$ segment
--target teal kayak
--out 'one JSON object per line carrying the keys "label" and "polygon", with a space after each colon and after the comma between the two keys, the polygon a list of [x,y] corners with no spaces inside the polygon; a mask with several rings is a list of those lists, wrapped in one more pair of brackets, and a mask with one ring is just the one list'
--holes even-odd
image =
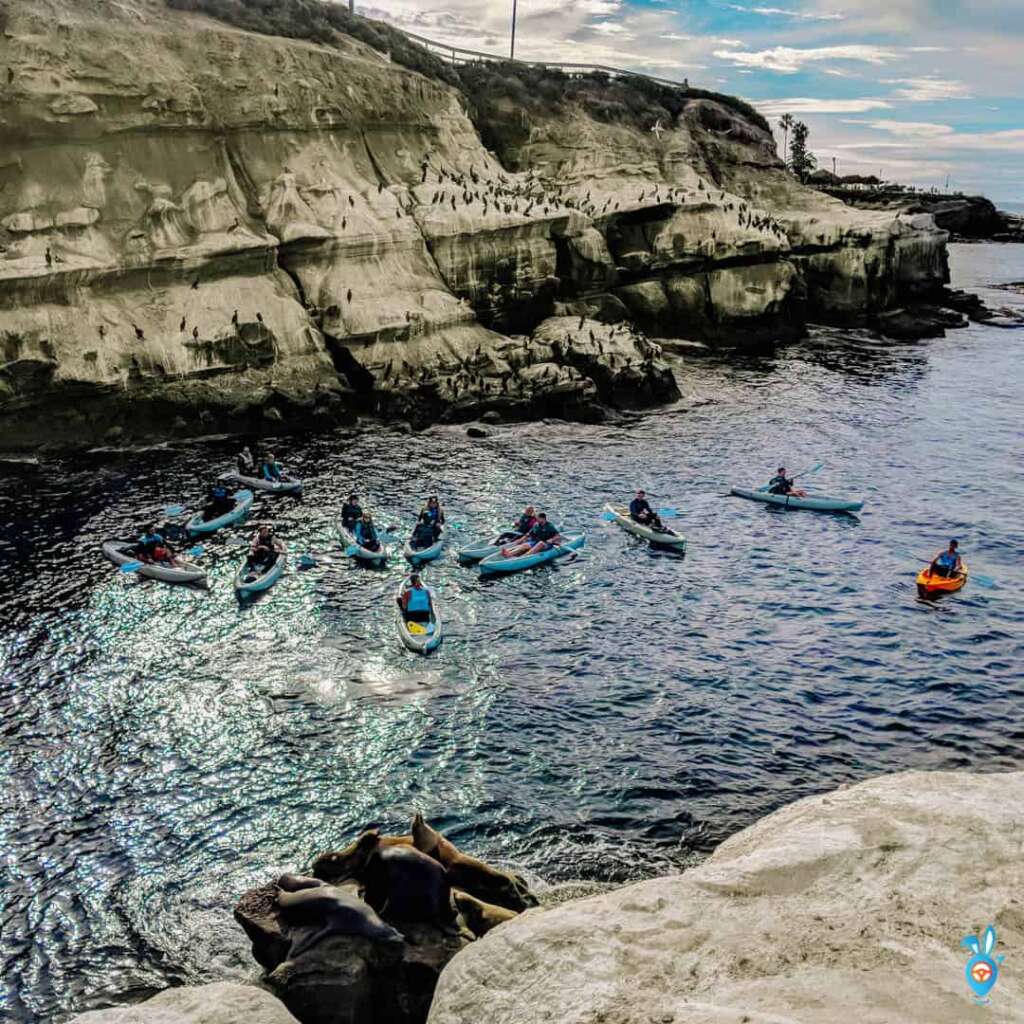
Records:
{"label": "teal kayak", "polygon": [[501,534],[489,540],[477,542],[458,551],[458,557],[461,562],[477,562],[500,551],[502,545]]}
{"label": "teal kayak", "polygon": [[268,569],[261,573],[257,568],[249,566],[248,557],[239,569],[235,577],[234,584],[237,594],[241,599],[251,594],[267,590],[283,575],[286,566],[287,556],[286,551],[282,551]]}
{"label": "teal kayak", "polygon": [[857,512],[863,508],[864,502],[830,497],[797,497],[789,495],[773,494],[761,489],[756,490],[734,487],[730,489],[733,495],[786,508],[795,509],[836,512]]}
{"label": "teal kayak", "polygon": [[189,535],[211,534],[224,527],[240,521],[247,514],[253,503],[254,497],[252,490],[244,489],[234,493],[235,507],[228,512],[211,520],[204,520],[201,512],[196,514],[189,522],[186,528]]}
{"label": "teal kayak", "polygon": [[481,572],[513,572],[533,567],[558,558],[585,546],[585,534],[575,534],[567,537],[562,544],[535,554],[530,554],[509,558],[503,556],[500,549],[495,553],[483,558],[480,562]]}

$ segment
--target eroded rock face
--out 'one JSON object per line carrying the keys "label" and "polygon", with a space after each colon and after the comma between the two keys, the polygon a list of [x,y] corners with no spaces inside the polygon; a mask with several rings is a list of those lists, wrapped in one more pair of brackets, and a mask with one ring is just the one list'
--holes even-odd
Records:
{"label": "eroded rock face", "polygon": [[279,1000],[266,991],[254,986],[223,982],[194,987],[171,988],[140,1004],[88,1012],[74,1017],[71,1024],[243,1024],[297,1024],[296,1019]]}
{"label": "eroded rock face", "polygon": [[459,954],[442,973],[428,1024],[533,1024],[537,1022],[647,1024],[651,1021],[771,1024],[835,1024],[838,1020],[871,1024],[959,1024],[976,1019],[1004,1023],[1020,1020],[1024,990],[1019,973],[1002,972],[988,1007],[976,1007],[963,975],[969,953],[960,949],[960,938],[994,923],[1002,950],[1011,956],[1024,940],[1024,867],[1019,843],[1024,830],[1024,773],[991,774],[909,772],[872,780],[792,804],[724,842],[706,862],[680,876],[656,879],[511,920]]}
{"label": "eroded rock face", "polygon": [[[245,33],[151,0],[10,0],[0,62],[12,70],[2,101],[6,150],[0,157],[0,409],[13,443],[37,429],[87,440],[118,425],[127,435],[181,414],[188,432],[213,419],[241,430],[254,394],[270,386],[310,394],[322,388],[335,397],[294,427],[350,420],[360,411],[416,420],[467,419],[497,405],[510,416],[597,417],[600,406],[660,402],[678,394],[663,363],[632,352],[634,372],[622,373],[610,361],[545,359],[549,318],[563,312],[716,343],[760,345],[801,332],[805,317],[859,319],[896,302],[905,290],[924,295],[945,279],[944,235],[929,220],[854,210],[797,184],[780,166],[770,135],[718,104],[693,100],[664,134],[561,115],[535,129],[508,173],[484,147],[451,88],[411,73],[345,36],[335,48]],[[17,367],[45,361],[53,367],[47,382]],[[508,358],[529,337],[529,359]],[[137,416],[123,413],[126,388]]]}

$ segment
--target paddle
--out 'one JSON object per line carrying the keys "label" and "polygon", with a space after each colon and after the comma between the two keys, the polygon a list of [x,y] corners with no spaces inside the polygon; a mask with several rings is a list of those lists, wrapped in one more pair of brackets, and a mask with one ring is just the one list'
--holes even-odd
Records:
{"label": "paddle", "polygon": [[794,475],[794,476],[790,478],[794,480],[800,477],[807,475],[813,475],[822,469],[826,463],[822,462],[818,462],[818,463]]}
{"label": "paddle", "polygon": [[121,564],[119,567],[119,572],[127,574],[134,573],[143,567],[146,563],[139,561],[132,561]]}
{"label": "paddle", "polygon": [[194,546],[185,553],[193,557],[201,557],[205,552],[204,546],[200,544]]}
{"label": "paddle", "polygon": [[178,504],[171,504],[173,505],[168,505],[163,508],[163,515],[168,518],[174,518],[183,514],[186,510],[185,506]]}

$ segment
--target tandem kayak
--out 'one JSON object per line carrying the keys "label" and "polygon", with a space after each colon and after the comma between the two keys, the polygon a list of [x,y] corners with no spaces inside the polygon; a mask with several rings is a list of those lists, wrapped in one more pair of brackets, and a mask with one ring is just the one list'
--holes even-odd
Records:
{"label": "tandem kayak", "polygon": [[[196,564],[178,559],[173,565],[153,563],[144,563],[137,571],[137,575],[171,583],[187,583],[205,586],[207,582],[206,572]],[[137,545],[133,542],[117,540],[109,540],[102,543],[102,553],[117,566],[140,560],[136,556]]]}
{"label": "tandem kayak", "polygon": [[767,491],[734,487],[730,489],[733,495],[786,508],[834,512],[857,512],[863,508],[864,502],[830,497],[797,497],[790,495],[771,494]]}
{"label": "tandem kayak", "polygon": [[444,534],[443,529],[435,543],[425,548],[416,549],[411,546],[411,539],[406,541],[403,547],[403,556],[414,565],[436,559],[441,555],[444,543]]}
{"label": "tandem kayak", "polygon": [[564,556],[584,546],[585,542],[585,534],[575,534],[567,537],[561,545],[551,547],[541,552],[509,558],[502,555],[500,549],[495,553],[484,558],[480,562],[481,572],[513,572],[532,567]]}
{"label": "tandem kayak", "polygon": [[221,475],[220,480],[237,483],[248,488],[274,494],[298,494],[302,492],[303,484],[302,480],[296,480],[284,475],[281,481],[272,481],[240,474],[235,471],[230,471]]}
{"label": "tandem kayak", "polygon": [[409,581],[405,580],[398,590],[396,604],[396,629],[403,644],[411,651],[421,654],[426,654],[434,650],[440,645],[443,635],[443,623],[436,599],[436,595],[432,588],[425,587],[430,596],[431,609],[429,622],[421,622],[408,619],[401,606],[397,603]]}
{"label": "tandem kayak", "polygon": [[235,589],[239,597],[243,598],[255,593],[267,590],[282,576],[286,568],[287,552],[282,550],[278,555],[273,564],[264,570],[249,565],[248,557],[243,562],[235,576],[234,583]]}
{"label": "tandem kayak", "polygon": [[198,513],[188,522],[186,529],[189,535],[211,534],[224,527],[240,521],[247,514],[253,503],[254,497],[252,490],[245,489],[238,491],[234,494],[235,506],[232,510],[211,520],[204,520],[202,512]]}
{"label": "tandem kayak", "polygon": [[477,542],[458,551],[458,559],[463,562],[477,562],[500,551],[503,542],[502,538],[510,535],[506,533],[497,535],[489,540]]}
{"label": "tandem kayak", "polygon": [[685,536],[673,530],[666,528],[659,530],[634,521],[629,515],[627,509],[621,508],[606,504],[605,511],[614,517],[613,521],[623,529],[654,544],[673,548],[679,551],[685,551],[687,543]]}
{"label": "tandem kayak", "polygon": [[968,580],[969,573],[966,564],[961,561],[962,571],[951,577],[932,575],[930,565],[921,570],[916,579],[918,595],[922,598],[934,598],[944,594],[957,592],[965,586]]}
{"label": "tandem kayak", "polygon": [[387,546],[381,538],[380,542],[381,546],[378,551],[372,551],[358,544],[354,534],[342,526],[338,526],[338,532],[342,545],[351,557],[371,563],[383,564],[387,558]]}

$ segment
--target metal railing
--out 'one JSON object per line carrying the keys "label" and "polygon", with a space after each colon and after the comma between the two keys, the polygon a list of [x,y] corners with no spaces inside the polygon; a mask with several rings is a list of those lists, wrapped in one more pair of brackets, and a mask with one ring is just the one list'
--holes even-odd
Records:
{"label": "metal railing", "polygon": [[423,46],[430,52],[454,64],[487,61],[502,63],[509,63],[533,67],[561,69],[572,74],[585,74],[598,72],[617,77],[627,77],[643,79],[658,84],[678,88],[689,88],[688,79],[681,82],[614,67],[598,64],[552,61],[532,61],[484,52],[439,42],[403,29],[399,29],[405,35]]}

